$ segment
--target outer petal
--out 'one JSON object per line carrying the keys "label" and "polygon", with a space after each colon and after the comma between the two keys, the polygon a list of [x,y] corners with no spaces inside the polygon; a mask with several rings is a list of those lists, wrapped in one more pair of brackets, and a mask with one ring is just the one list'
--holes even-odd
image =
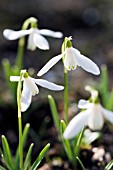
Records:
{"label": "outer petal", "polygon": [[33,39],[34,35],[35,34],[31,33],[28,38],[27,49],[31,50],[32,51],[36,50],[36,45],[34,44],[34,40]]}
{"label": "outer petal", "polygon": [[91,112],[90,113],[88,120],[88,125],[90,129],[94,130],[98,130],[102,129],[104,122],[104,117],[102,113],[102,108],[100,104],[93,104],[93,106],[89,109],[87,109]]}
{"label": "outer petal", "polygon": [[57,85],[51,82],[46,81],[48,80],[38,79],[33,79],[32,77],[32,81],[33,81],[37,84],[45,88],[52,90],[59,91],[64,89],[64,87],[59,85]]}
{"label": "outer petal", "polygon": [[84,111],[80,113],[71,120],[66,129],[64,133],[64,138],[66,139],[70,139],[74,137],[81,131],[83,127],[87,125],[88,115],[89,117],[89,111],[87,110],[85,111]]}
{"label": "outer petal", "polygon": [[85,70],[88,72],[89,72],[96,75],[100,74],[100,71],[98,67],[93,61],[86,57],[82,55],[76,55],[76,54],[75,52],[77,62],[78,64],[78,66],[80,66]]}
{"label": "outer petal", "polygon": [[30,95],[32,95],[30,90],[27,86],[25,81],[24,80],[22,93],[21,104],[21,111],[24,112],[28,109],[31,103],[32,96]]}
{"label": "outer petal", "polygon": [[46,29],[43,29],[39,30],[40,34],[47,36],[53,37],[56,38],[62,38],[63,36],[64,35],[60,32],[57,32]]}
{"label": "outer petal", "polygon": [[86,106],[88,103],[89,102],[83,99],[82,99],[80,100],[79,100],[78,104],[78,108],[82,109],[83,108],[87,108],[87,106]]}
{"label": "outer petal", "polygon": [[105,118],[111,122],[113,125],[113,112],[110,111],[105,109],[106,108],[102,108],[102,112]]}
{"label": "outer petal", "polygon": [[50,62],[46,62],[48,63],[39,71],[37,75],[40,76],[42,76],[44,74],[52,67],[63,57],[64,53],[63,53],[59,55],[54,57],[53,58],[48,61]]}
{"label": "outer petal", "polygon": [[29,78],[25,78],[24,80],[26,84],[26,85],[29,89],[31,93],[33,96],[39,93],[39,90],[35,83],[32,79],[31,77],[27,77]]}
{"label": "outer petal", "polygon": [[3,32],[4,37],[9,40],[15,40],[26,35],[30,34],[32,31],[31,29],[27,30],[14,31],[9,29],[5,29]]}
{"label": "outer petal", "polygon": [[33,41],[36,47],[37,47],[43,50],[48,50],[49,48],[49,44],[47,40],[42,36],[40,35],[38,31],[35,30],[33,33]]}
{"label": "outer petal", "polygon": [[75,56],[73,52],[73,48],[71,47],[72,48],[67,48],[66,51],[66,53],[64,61],[64,66],[65,66],[67,70],[71,70],[72,68],[72,70],[76,69],[77,65],[77,62]]}
{"label": "outer petal", "polygon": [[20,78],[20,76],[10,76],[10,81],[14,82],[18,82]]}

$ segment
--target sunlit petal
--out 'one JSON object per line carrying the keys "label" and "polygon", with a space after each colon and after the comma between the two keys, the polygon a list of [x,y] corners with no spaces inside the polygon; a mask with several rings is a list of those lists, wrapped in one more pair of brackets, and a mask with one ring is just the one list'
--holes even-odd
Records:
{"label": "sunlit petal", "polygon": [[113,123],[113,112],[105,109],[106,108],[102,108],[102,112],[105,118],[112,123]]}
{"label": "sunlit petal", "polygon": [[57,85],[51,82],[46,81],[48,80],[38,79],[33,79],[32,77],[32,81],[33,81],[37,84],[43,87],[48,89],[57,91],[65,89],[63,88],[65,87],[58,85]]}
{"label": "sunlit petal", "polygon": [[46,29],[43,29],[39,30],[40,34],[47,36],[53,37],[56,38],[62,38],[63,36],[64,35],[60,32],[57,32]]}
{"label": "sunlit petal", "polygon": [[33,41],[36,47],[37,47],[43,50],[48,50],[49,48],[49,44],[47,40],[42,36],[35,31],[34,30],[33,37]]}
{"label": "sunlit petal", "polygon": [[44,74],[52,67],[63,57],[64,53],[62,54],[61,54],[57,56],[56,56],[49,60],[43,68],[39,71],[37,75],[40,76],[42,76]]}
{"label": "sunlit petal", "polygon": [[27,86],[25,81],[24,80],[22,93],[21,102],[21,111],[24,112],[28,109],[31,103],[32,96],[30,95],[32,95],[30,90]]}
{"label": "sunlit petal", "polygon": [[85,70],[88,72],[89,72],[96,75],[100,74],[100,71],[98,67],[93,61],[86,57],[82,55],[76,55],[76,59],[79,66],[80,66]]}
{"label": "sunlit petal", "polygon": [[71,70],[72,68],[72,70],[76,69],[77,65],[77,62],[74,54],[72,48],[73,50],[72,46],[71,48],[67,48],[66,50],[66,54],[64,60],[64,65],[67,70]]}
{"label": "sunlit petal", "polygon": [[78,108],[83,109],[85,109],[86,107],[86,109],[91,107],[92,105],[92,103],[90,103],[87,101],[83,99],[81,99],[78,103]]}
{"label": "sunlit petal", "polygon": [[32,79],[31,77],[27,77],[29,78],[25,78],[25,80],[24,80],[26,84],[26,85],[29,89],[31,93],[33,96],[39,93],[39,90],[35,83]]}
{"label": "sunlit petal", "polygon": [[30,34],[32,31],[31,29],[27,30],[13,31],[15,30],[5,29],[3,32],[4,37],[9,40],[15,40],[26,35]]}
{"label": "sunlit petal", "polygon": [[102,129],[104,122],[104,117],[102,113],[102,108],[100,104],[93,104],[93,107],[91,109],[87,109],[91,112],[90,113],[88,120],[88,125],[90,129],[94,130],[98,130]]}
{"label": "sunlit petal", "polygon": [[20,80],[20,76],[10,76],[10,81],[14,82],[18,82]]}
{"label": "sunlit petal", "polygon": [[36,45],[34,44],[34,40],[33,39],[34,35],[35,34],[31,33],[28,38],[27,49],[32,50],[30,51],[34,51],[36,49]]}
{"label": "sunlit petal", "polygon": [[83,127],[87,125],[88,115],[89,117],[89,111],[87,110],[85,111],[84,111],[80,113],[71,120],[66,129],[64,133],[64,138],[66,139],[70,139],[74,137],[81,131]]}

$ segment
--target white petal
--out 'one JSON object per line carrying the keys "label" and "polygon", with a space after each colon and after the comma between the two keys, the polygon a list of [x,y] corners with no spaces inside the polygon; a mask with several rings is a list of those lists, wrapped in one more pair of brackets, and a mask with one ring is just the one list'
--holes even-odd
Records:
{"label": "white petal", "polygon": [[57,91],[65,89],[63,88],[65,87],[58,85],[57,85],[51,82],[46,81],[48,80],[38,79],[33,79],[32,77],[32,81],[33,81],[37,84],[43,87],[48,89]]}
{"label": "white petal", "polygon": [[20,76],[10,76],[10,81],[14,82],[18,82],[20,80]]}
{"label": "white petal", "polygon": [[113,112],[105,109],[106,108],[102,108],[102,112],[105,118],[113,124]]}
{"label": "white petal", "polygon": [[82,55],[76,55],[76,54],[75,52],[77,62],[79,66],[80,66],[85,70],[88,72],[89,72],[96,75],[100,74],[100,71],[98,67],[93,61],[86,57]]}
{"label": "white petal", "polygon": [[70,69],[75,70],[77,66],[77,62],[73,51],[73,47],[69,48],[66,49],[66,54],[64,60],[64,65],[67,70],[72,70]]}
{"label": "white petal", "polygon": [[83,99],[82,99],[80,100],[79,100],[78,104],[78,108],[82,109],[83,108],[88,108],[86,106],[88,103],[89,102]]}
{"label": "white petal", "polygon": [[40,35],[38,30],[35,30],[33,33],[33,41],[36,47],[38,47],[40,49],[44,50],[48,50],[49,48],[49,44],[47,40],[42,36]]}
{"label": "white petal", "polygon": [[27,49],[31,50],[32,51],[36,50],[36,45],[34,44],[33,35],[34,37],[33,33],[31,33],[28,38]]}
{"label": "white petal", "polygon": [[63,36],[64,35],[60,32],[57,32],[46,29],[43,29],[39,30],[40,34],[47,36],[53,37],[56,38],[62,38]]}
{"label": "white petal", "polygon": [[39,93],[39,90],[35,83],[32,79],[31,77],[27,77],[29,78],[25,78],[24,80],[26,84],[26,85],[29,89],[31,93],[33,96]]}
{"label": "white petal", "polygon": [[40,76],[42,76],[44,74],[52,67],[63,57],[64,53],[63,53],[59,55],[54,57],[48,61],[44,67],[39,71],[37,75]]}
{"label": "white petal", "polygon": [[30,34],[32,31],[31,29],[27,30],[13,31],[15,30],[5,29],[3,32],[4,37],[9,40],[15,40],[26,35]]}
{"label": "white petal", "polygon": [[90,129],[94,130],[98,130],[102,129],[104,122],[104,118],[102,112],[102,108],[100,104],[93,104],[92,108],[88,109],[90,112],[90,114],[88,120],[88,125]]}
{"label": "white petal", "polygon": [[32,95],[30,90],[27,86],[25,82],[24,80],[22,93],[21,102],[21,111],[24,112],[28,109],[31,103],[32,96],[30,95]]}
{"label": "white petal", "polygon": [[87,125],[87,122],[89,114],[88,110],[84,111],[80,113],[71,120],[66,129],[64,133],[64,138],[66,139],[70,139],[74,137],[81,131],[83,127]]}

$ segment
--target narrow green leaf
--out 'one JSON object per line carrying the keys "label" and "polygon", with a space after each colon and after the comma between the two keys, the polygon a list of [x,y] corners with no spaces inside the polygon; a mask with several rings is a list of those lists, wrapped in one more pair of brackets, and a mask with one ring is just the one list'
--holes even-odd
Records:
{"label": "narrow green leaf", "polygon": [[1,156],[4,161],[4,165],[9,169],[7,170],[12,170],[12,169],[6,160],[3,154]]}
{"label": "narrow green leaf", "polygon": [[107,66],[106,65],[102,65],[101,70],[101,82],[100,89],[100,93],[102,96],[103,103],[106,108],[107,100],[108,102],[109,92],[109,86],[108,73]]}
{"label": "narrow green leaf", "polygon": [[4,155],[6,161],[12,169],[13,170],[14,168],[14,166],[11,153],[10,150],[8,142],[4,135],[2,135],[2,143]]}
{"label": "narrow green leaf", "polygon": [[113,88],[109,96],[109,99],[106,104],[106,109],[111,110],[113,110]]}
{"label": "narrow green leaf", "polygon": [[87,170],[86,169],[83,164],[79,157],[76,157],[76,158],[80,164],[83,170]]}
{"label": "narrow green leaf", "polygon": [[84,130],[84,128],[83,128],[79,135],[78,134],[78,138],[75,146],[74,153],[74,155],[77,156],[80,148],[81,141],[83,136]]}
{"label": "narrow green leaf", "polygon": [[111,170],[111,169],[113,166],[113,160],[111,160],[107,165],[104,170]]}
{"label": "narrow green leaf", "polygon": [[[23,136],[22,140],[23,148],[25,147],[28,135],[30,127],[30,125],[31,124],[27,123],[24,128],[23,132]],[[15,164],[16,170],[18,168],[19,164],[19,147],[18,145],[15,157]]]}
{"label": "narrow green leaf", "polygon": [[39,155],[34,162],[30,169],[31,170],[36,170],[36,169],[39,165],[46,154],[50,147],[50,144],[47,144],[44,148],[40,153]]}
{"label": "narrow green leaf", "polygon": [[55,124],[55,126],[58,132],[60,133],[60,121],[57,109],[55,102],[52,96],[50,95],[48,95],[48,96],[50,107],[52,114],[53,119]]}
{"label": "narrow green leaf", "polygon": [[0,170],[7,170],[5,168],[0,165]]}
{"label": "narrow green leaf", "polygon": [[65,139],[64,140],[63,134],[66,128],[66,125],[64,121],[62,120],[61,119],[60,126],[60,132],[63,145],[68,158],[69,158],[69,160],[73,162],[74,161],[74,157],[72,153],[72,151],[69,140]]}
{"label": "narrow green leaf", "polygon": [[24,162],[24,170],[27,170],[29,166],[31,160],[29,159],[31,159],[31,155],[34,144],[32,143],[29,148],[28,152],[26,156],[26,158]]}

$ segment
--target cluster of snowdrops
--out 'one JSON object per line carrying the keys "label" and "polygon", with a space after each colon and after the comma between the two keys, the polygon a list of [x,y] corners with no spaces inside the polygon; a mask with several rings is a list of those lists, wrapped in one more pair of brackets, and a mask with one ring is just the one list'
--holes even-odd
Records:
{"label": "cluster of snowdrops", "polygon": [[[31,165],[29,160],[31,155],[32,145],[30,145],[27,155],[25,159],[23,157],[23,148],[24,148],[23,144],[25,136],[24,132],[22,129],[21,112],[25,112],[29,107],[32,101],[32,97],[39,93],[38,85],[51,90],[57,91],[64,90],[64,120],[60,120],[56,105],[53,97],[49,95],[48,97],[53,117],[56,128],[58,132],[68,158],[74,167],[76,167],[76,160],[77,158],[82,168],[85,169],[81,161],[78,157],[79,149],[81,140],[84,132],[84,128],[88,126],[92,130],[96,131],[102,129],[106,118],[109,122],[113,123],[113,112],[105,109],[99,102],[98,91],[91,87],[87,85],[85,89],[91,93],[90,99],[88,100],[81,99],[78,104],[78,108],[82,110],[69,122],[68,111],[68,107],[69,103],[68,98],[68,71],[76,71],[77,67],[80,67],[86,71],[95,75],[99,75],[100,73],[99,67],[95,64],[92,60],[80,53],[80,51],[73,47],[72,42],[72,37],[65,37],[61,49],[62,53],[50,59],[37,74],[39,78],[51,69],[57,62],[61,60],[64,68],[64,86],[58,85],[43,79],[37,79],[30,76],[26,69],[24,69],[23,59],[25,43],[25,36],[28,36],[27,45],[27,49],[34,51],[37,47],[42,50],[49,50],[49,44],[47,40],[44,36],[49,36],[55,38],[62,38],[63,36],[62,32],[57,32],[46,29],[38,29],[38,23],[36,18],[31,17],[25,21],[20,31],[16,31],[8,29],[5,29],[3,32],[4,37],[9,40],[14,40],[19,39],[17,55],[15,66],[16,64],[18,68],[13,74],[9,76],[11,82],[18,82],[17,92],[18,114],[19,137],[18,156],[18,162],[14,167],[13,161],[7,139],[2,135],[3,152],[4,166],[12,170],[12,169],[16,170],[16,168],[22,170],[26,169],[35,170],[38,166],[42,159],[45,155],[49,148],[50,144],[46,145],[33,164]],[[73,138],[76,141],[74,146],[71,145],[71,141]],[[5,168],[1,165],[1,169],[4,170]],[[5,147],[8,146],[8,149]]]}

